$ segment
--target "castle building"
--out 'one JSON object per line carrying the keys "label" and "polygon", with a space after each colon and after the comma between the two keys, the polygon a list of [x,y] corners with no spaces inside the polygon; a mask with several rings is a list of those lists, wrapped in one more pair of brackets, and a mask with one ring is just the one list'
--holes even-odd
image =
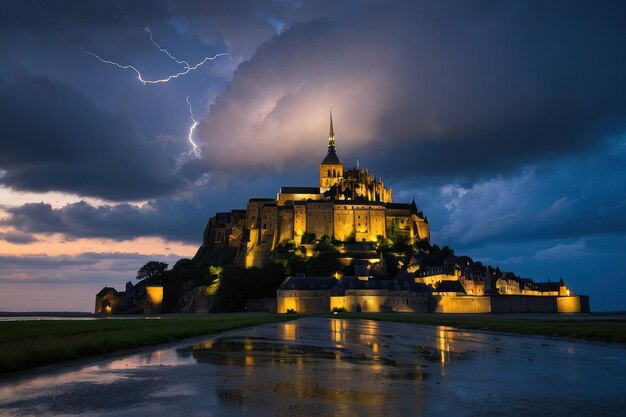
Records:
{"label": "castle building", "polygon": [[313,255],[313,240],[327,237],[340,244],[340,264],[354,268],[354,276],[316,277],[294,276],[287,278],[277,290],[276,312],[319,313],[333,311],[471,313],[548,313],[589,311],[588,297],[573,296],[564,283],[539,283],[510,274],[497,273],[468,257],[448,256],[442,265],[433,266],[425,263],[426,253],[419,250],[393,280],[387,275],[381,253],[377,253],[370,243],[388,239],[404,241],[411,244],[423,239],[430,244],[430,231],[428,221],[414,201],[407,203],[394,202],[391,188],[386,188],[384,182],[359,166],[346,169],[337,152],[331,108],[327,151],[320,164],[318,186],[283,186],[275,198],[254,198],[249,200],[245,209],[215,214],[205,230],[203,244],[196,255],[195,260],[209,259],[213,262],[232,256],[239,267],[261,266],[272,261],[272,253],[282,242],[291,242],[309,257]]}
{"label": "castle building", "polygon": [[375,242],[382,239],[404,237],[409,244],[421,239],[429,241],[430,235],[428,220],[417,208],[416,203],[393,203],[391,188],[386,188],[382,179],[372,176],[369,171],[358,166],[346,170],[337,153],[331,108],[327,152],[320,164],[319,187],[303,186],[282,187],[275,198],[253,198],[248,201],[246,209],[217,214],[210,220],[204,235],[204,243],[195,257],[217,259],[224,253],[236,251],[236,263],[243,267],[260,266],[267,262],[267,254],[273,250],[282,242],[291,241],[296,245],[303,244],[303,237],[318,238],[326,236],[340,242]]}
{"label": "castle building", "polygon": [[[282,186],[275,198],[251,198],[245,208],[217,214],[210,219],[204,232],[203,243],[192,261],[198,265],[234,265],[245,268],[260,267],[271,262],[290,262],[281,256],[288,252],[297,258],[321,256],[319,247],[330,243],[334,248],[335,262],[330,268],[342,267],[330,276],[307,276],[303,274],[287,277],[276,291],[275,311],[279,313],[369,312],[458,313],[572,313],[589,312],[589,297],[572,294],[562,279],[557,282],[538,282],[483,265],[466,256],[455,256],[451,250],[430,245],[429,223],[414,201],[407,203],[394,202],[391,188],[386,188],[384,182],[359,166],[346,169],[337,153],[331,108],[327,151],[320,164],[318,186]],[[156,314],[161,312],[164,287],[143,281],[135,285],[128,283],[125,293],[105,286],[96,296],[95,312],[101,314],[135,313]],[[255,305],[267,308],[266,299],[257,299]]]}

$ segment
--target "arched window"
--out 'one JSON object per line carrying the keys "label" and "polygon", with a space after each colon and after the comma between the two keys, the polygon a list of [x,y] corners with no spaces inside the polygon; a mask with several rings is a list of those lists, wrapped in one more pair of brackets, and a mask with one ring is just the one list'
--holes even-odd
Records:
{"label": "arched window", "polygon": [[330,177],[331,175],[331,171],[329,168],[327,171],[327,176]]}

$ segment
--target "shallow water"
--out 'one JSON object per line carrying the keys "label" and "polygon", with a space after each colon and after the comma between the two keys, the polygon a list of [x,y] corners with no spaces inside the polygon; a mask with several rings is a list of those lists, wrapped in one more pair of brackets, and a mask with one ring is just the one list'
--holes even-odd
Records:
{"label": "shallow water", "polygon": [[356,320],[309,318],[291,322],[266,325],[248,329],[226,332],[190,346],[188,342],[169,348],[153,349],[148,352],[94,362],[64,370],[29,372],[20,377],[0,382],[0,415],[58,415],[77,414],[105,416],[159,415],[235,416],[400,416],[404,415],[453,416],[533,416],[557,416],[622,415],[626,402],[623,391],[626,384],[626,348],[598,344],[457,330],[451,328]]}

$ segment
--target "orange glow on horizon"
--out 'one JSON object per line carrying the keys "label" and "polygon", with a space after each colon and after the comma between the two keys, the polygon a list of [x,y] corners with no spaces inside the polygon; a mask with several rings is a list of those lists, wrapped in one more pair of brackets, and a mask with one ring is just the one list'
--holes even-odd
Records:
{"label": "orange glow on horizon", "polygon": [[61,234],[46,235],[40,234],[34,234],[39,241],[26,244],[15,244],[0,240],[0,255],[21,256],[37,254],[49,256],[70,255],[76,255],[86,252],[108,253],[115,252],[136,253],[142,255],[152,255],[159,254],[164,255],[175,254],[182,257],[192,257],[201,243],[193,244],[165,240],[158,237],[141,237],[129,240],[117,241],[109,239],[84,238],[73,240],[68,240]]}

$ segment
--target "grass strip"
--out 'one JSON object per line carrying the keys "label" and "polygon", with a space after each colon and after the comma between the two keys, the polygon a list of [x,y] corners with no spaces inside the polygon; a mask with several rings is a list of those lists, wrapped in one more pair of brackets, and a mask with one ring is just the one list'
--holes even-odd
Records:
{"label": "grass strip", "polygon": [[511,318],[498,316],[492,317],[478,317],[438,315],[403,314],[395,313],[341,313],[328,317],[347,319],[363,319],[453,327],[461,329],[489,331],[528,335],[539,335],[553,337],[563,337],[613,343],[626,343],[626,321],[618,320],[580,319],[582,318],[553,320],[534,318]]}
{"label": "grass strip", "polygon": [[159,319],[66,320],[10,321],[0,323],[0,374],[16,372],[44,365],[109,353],[116,351],[170,342],[235,329],[295,319],[291,316],[268,314],[235,314],[198,317],[166,317]]}

